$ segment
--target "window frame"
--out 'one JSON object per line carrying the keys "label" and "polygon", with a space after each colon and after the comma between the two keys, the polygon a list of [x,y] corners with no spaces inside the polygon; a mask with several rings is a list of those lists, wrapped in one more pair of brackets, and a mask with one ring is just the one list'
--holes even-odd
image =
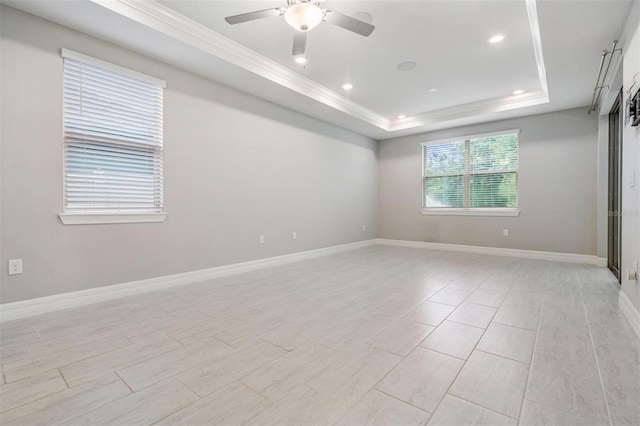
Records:
{"label": "window frame", "polygon": [[[491,216],[514,217],[519,216],[517,180],[519,171],[519,160],[518,163],[518,168],[515,169],[516,177],[516,207],[427,207],[425,204],[425,184],[427,177],[454,176],[462,176],[463,184],[463,205],[468,206],[470,197],[470,177],[474,175],[506,173],[512,173],[514,170],[497,170],[476,172],[471,171],[469,163],[470,141],[473,139],[511,134],[518,134],[518,161],[519,159],[520,145],[519,134],[521,129],[509,129],[500,131],[490,132],[422,142],[420,148],[422,169],[421,173],[422,177],[421,182],[421,207],[420,211],[422,215],[465,216]],[[425,152],[426,146],[436,144],[452,143],[453,142],[464,142],[465,152],[464,162],[465,166],[463,173],[452,173],[433,175],[427,176],[425,168]]]}
{"label": "window frame", "polygon": [[[153,223],[164,222],[167,216],[162,202],[159,211],[144,210],[134,211],[118,210],[117,208],[94,211],[88,210],[84,211],[71,209],[67,210],[66,197],[67,186],[66,177],[67,172],[66,159],[67,154],[63,150],[63,212],[58,214],[61,222],[66,225],[132,223]],[[154,77],[70,50],[62,48],[60,52],[63,66],[62,77],[62,90],[65,91],[65,81],[64,62],[66,58],[128,77],[140,80],[158,86],[163,90],[167,87],[165,81]],[[159,174],[161,188],[164,186],[164,174],[162,170]],[[65,102],[63,99],[62,106],[63,121],[65,119]],[[163,156],[162,141],[158,150],[161,157]],[[63,124],[63,140],[66,136]],[[65,151],[67,145],[66,140],[63,144]],[[162,133],[164,131],[162,122],[160,123]],[[164,95],[160,101],[163,102]]]}

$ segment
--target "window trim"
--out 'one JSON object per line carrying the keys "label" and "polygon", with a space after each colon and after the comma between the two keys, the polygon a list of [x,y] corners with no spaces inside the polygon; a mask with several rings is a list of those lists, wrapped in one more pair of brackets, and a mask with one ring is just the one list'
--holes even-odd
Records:
{"label": "window trim", "polygon": [[508,217],[516,217],[520,215],[520,210],[516,208],[443,208],[439,207],[427,208],[423,207],[421,210],[421,215],[462,216],[485,216]]}
{"label": "window trim", "polygon": [[[425,167],[425,157],[424,152],[425,146],[444,143],[465,141],[465,146],[472,139],[510,134],[514,134],[519,135],[521,129],[511,129],[493,132],[489,132],[428,141],[420,143],[422,169],[421,190],[422,194],[421,199],[421,207],[420,211],[422,215],[457,216],[485,216],[508,217],[518,217],[520,213],[519,207],[511,208],[502,208],[498,207],[488,208],[476,208],[464,207],[460,208],[454,207],[425,207],[424,184],[426,178]],[[468,172],[465,166],[465,173],[472,174],[485,174],[484,172]],[[450,174],[444,174],[441,176],[460,176],[459,172]],[[465,198],[469,197],[468,191],[465,183],[465,193],[463,194]],[[491,171],[486,174],[499,173],[501,171]],[[518,155],[519,153],[519,139],[518,137]],[[466,157],[464,161],[469,161]],[[519,170],[516,169],[516,175]],[[463,172],[463,180],[465,175]]]}
{"label": "window trim", "polygon": [[[114,209],[113,211],[64,211],[58,214],[59,219],[63,225],[107,224],[144,223],[163,223],[166,219],[167,215],[163,206],[162,211],[139,211],[120,212]],[[63,59],[67,58],[129,77],[137,79],[157,86],[163,89],[167,87],[166,81],[152,76],[98,59],[62,47],[60,54]],[[160,179],[165,179],[162,175]]]}
{"label": "window trim", "polygon": [[104,213],[86,212],[88,213],[59,213],[58,215],[63,225],[105,224],[128,223],[159,223],[164,222],[168,213]]}

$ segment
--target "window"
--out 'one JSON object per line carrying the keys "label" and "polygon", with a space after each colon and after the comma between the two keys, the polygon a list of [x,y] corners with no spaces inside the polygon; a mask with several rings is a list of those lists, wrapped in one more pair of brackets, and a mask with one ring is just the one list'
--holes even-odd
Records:
{"label": "window", "polygon": [[422,143],[423,157],[423,201],[422,210],[423,214],[459,214],[516,216],[520,213],[517,209],[518,130],[511,130],[502,132],[464,137],[440,141]]}
{"label": "window", "polygon": [[60,217],[64,224],[87,223],[152,222],[164,220],[163,203],[163,97],[164,81],[91,58],[84,55],[63,49],[64,78],[64,212]]}

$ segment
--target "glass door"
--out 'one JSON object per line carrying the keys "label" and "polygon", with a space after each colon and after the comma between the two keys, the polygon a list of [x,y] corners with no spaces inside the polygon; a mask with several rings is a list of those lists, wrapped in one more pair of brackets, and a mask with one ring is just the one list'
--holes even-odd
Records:
{"label": "glass door", "polygon": [[608,266],[617,278],[621,283],[620,265],[621,253],[621,205],[622,147],[622,116],[620,113],[620,108],[622,97],[622,91],[614,103],[609,115],[609,153],[608,166],[609,171],[608,182]]}

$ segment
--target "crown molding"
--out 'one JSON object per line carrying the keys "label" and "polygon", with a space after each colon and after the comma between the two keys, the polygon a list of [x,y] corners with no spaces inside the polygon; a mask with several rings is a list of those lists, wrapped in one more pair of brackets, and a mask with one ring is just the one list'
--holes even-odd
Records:
{"label": "crown molding", "polygon": [[548,90],[536,4],[536,0],[524,0],[527,13],[538,74],[541,90],[520,95],[500,97],[426,112],[404,119],[391,120],[385,116],[363,106],[308,78],[240,44],[154,0],[89,0],[96,4],[214,56],[357,119],[361,120],[387,132],[410,129],[541,104],[549,102]]}
{"label": "crown molding", "polygon": [[542,91],[537,91],[526,94],[503,97],[464,104],[420,114],[411,118],[393,121],[388,130],[393,131],[408,129],[465,118],[515,109],[541,104],[549,102],[549,98],[546,92]]}
{"label": "crown molding", "polygon": [[153,0],[142,1],[132,0],[90,0],[94,3],[132,20],[219,58],[326,105],[387,131],[391,120],[338,94],[324,86],[315,82],[240,44],[193,20],[188,18]]}

